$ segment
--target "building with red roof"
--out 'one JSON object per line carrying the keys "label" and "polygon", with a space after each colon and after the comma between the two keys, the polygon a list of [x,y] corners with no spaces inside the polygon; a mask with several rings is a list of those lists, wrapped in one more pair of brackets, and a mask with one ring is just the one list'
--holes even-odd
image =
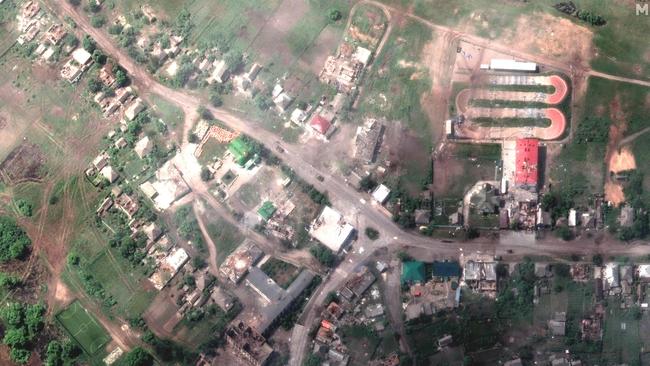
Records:
{"label": "building with red roof", "polygon": [[315,114],[311,119],[310,122],[310,126],[317,132],[326,137],[327,137],[329,133],[332,126],[331,122],[329,121],[324,117],[319,114]]}
{"label": "building with red roof", "polygon": [[523,138],[516,141],[516,156],[515,185],[519,187],[528,188],[536,190],[538,182],[538,168],[539,146],[539,140],[532,138]]}

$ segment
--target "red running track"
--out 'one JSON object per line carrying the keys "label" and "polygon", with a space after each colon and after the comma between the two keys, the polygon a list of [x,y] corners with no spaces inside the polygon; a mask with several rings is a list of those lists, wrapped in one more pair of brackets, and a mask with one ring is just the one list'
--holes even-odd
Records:
{"label": "red running track", "polygon": [[555,89],[554,93],[547,97],[547,103],[554,105],[559,103],[563,101],[567,94],[568,90],[568,86],[565,80],[559,76],[555,75],[552,75],[548,78]]}

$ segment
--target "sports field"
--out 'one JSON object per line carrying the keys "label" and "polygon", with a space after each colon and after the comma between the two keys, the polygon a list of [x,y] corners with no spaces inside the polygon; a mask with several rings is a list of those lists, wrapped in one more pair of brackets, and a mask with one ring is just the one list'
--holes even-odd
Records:
{"label": "sports field", "polygon": [[55,316],[59,322],[88,355],[92,355],[101,350],[103,346],[107,344],[111,339],[103,327],[87,311],[78,301],[75,301],[63,311]]}

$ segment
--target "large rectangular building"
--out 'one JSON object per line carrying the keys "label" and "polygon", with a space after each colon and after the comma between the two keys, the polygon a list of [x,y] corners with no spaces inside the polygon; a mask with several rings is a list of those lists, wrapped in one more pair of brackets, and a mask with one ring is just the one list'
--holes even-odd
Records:
{"label": "large rectangular building", "polygon": [[524,138],[516,140],[516,154],[515,186],[536,190],[538,183],[539,143],[537,139],[529,138]]}
{"label": "large rectangular building", "polygon": [[533,72],[537,72],[537,64],[533,62],[526,62],[518,61],[510,59],[492,59],[490,62],[490,69],[498,71],[514,71]]}

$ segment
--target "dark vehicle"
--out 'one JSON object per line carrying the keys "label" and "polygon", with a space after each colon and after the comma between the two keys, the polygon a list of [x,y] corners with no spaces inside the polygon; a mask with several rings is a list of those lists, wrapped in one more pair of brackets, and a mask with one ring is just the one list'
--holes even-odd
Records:
{"label": "dark vehicle", "polygon": [[322,182],[324,181],[324,177],[321,175],[319,175],[315,178],[319,181]]}

